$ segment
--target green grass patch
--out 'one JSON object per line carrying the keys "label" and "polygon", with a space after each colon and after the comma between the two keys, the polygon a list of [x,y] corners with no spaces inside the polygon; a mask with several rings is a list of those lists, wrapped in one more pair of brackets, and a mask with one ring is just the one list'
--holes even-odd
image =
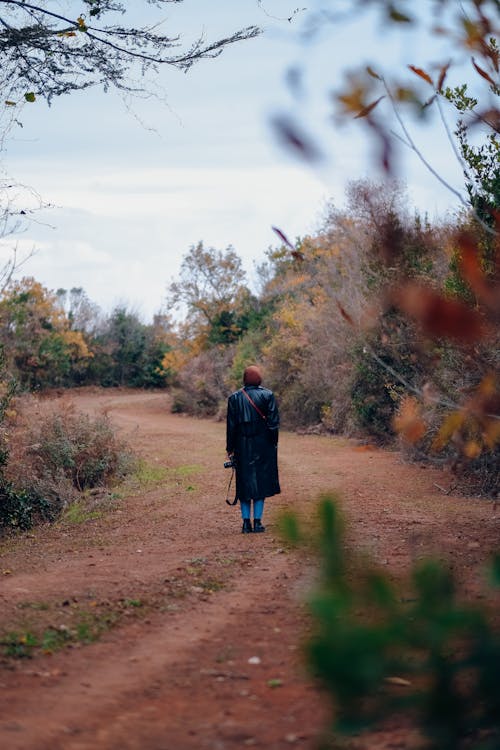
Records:
{"label": "green grass patch", "polygon": [[[73,644],[88,644],[97,641],[103,634],[121,623],[125,615],[141,616],[147,609],[147,602],[137,597],[131,597],[112,602],[107,602],[101,605],[97,602],[91,602],[88,609],[74,603],[70,606],[52,605],[42,602],[23,602],[17,607],[25,612],[24,621],[0,636],[0,654],[8,658],[30,658],[41,653],[53,653]],[[38,612],[36,619],[25,616],[29,611]]]}
{"label": "green grass patch", "polygon": [[195,475],[199,474],[203,469],[202,465],[194,464],[189,464],[176,467],[169,470],[173,475],[180,478],[184,478]]}
{"label": "green grass patch", "polygon": [[145,461],[140,461],[134,474],[133,478],[142,486],[154,485],[166,480],[170,470],[163,466],[150,464]]}
{"label": "green grass patch", "polygon": [[196,491],[197,487],[191,480],[203,470],[203,466],[196,464],[188,464],[172,467],[167,467],[149,463],[145,461],[140,461],[132,479],[132,484],[134,492],[152,488],[156,486],[162,485],[166,488],[183,486],[187,493]]}
{"label": "green grass patch", "polygon": [[96,520],[103,517],[103,510],[87,509],[85,502],[81,500],[77,500],[69,505],[63,512],[61,519],[61,523],[67,523],[71,525],[80,525],[91,520]]}

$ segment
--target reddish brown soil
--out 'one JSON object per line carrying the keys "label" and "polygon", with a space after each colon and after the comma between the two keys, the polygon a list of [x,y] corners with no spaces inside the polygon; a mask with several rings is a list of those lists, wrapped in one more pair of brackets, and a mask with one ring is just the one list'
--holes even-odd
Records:
{"label": "reddish brown soil", "polygon": [[[35,652],[33,658],[0,660],[0,747],[4,750],[235,750],[246,747],[275,749],[316,747],[327,712],[324,697],[306,674],[299,646],[309,626],[305,602],[313,570],[304,552],[290,550],[278,533],[279,514],[288,507],[307,517],[313,513],[320,492],[338,491],[348,523],[350,541],[398,576],[416,558],[431,551],[460,570],[468,596],[478,597],[482,565],[497,544],[499,519],[495,502],[446,494],[452,479],[443,471],[405,464],[398,454],[327,437],[282,433],[280,441],[281,496],[266,501],[266,534],[242,536],[238,510],[224,504],[229,472],[224,470],[224,424],[169,414],[167,395],[139,392],[82,392],[71,398],[83,412],[106,411],[137,452],[153,467],[163,467],[162,480],[129,481],[107,500],[96,498],[96,516],[67,519],[0,543],[0,632],[74,628],[78,618],[108,624],[96,642],[72,644],[52,653]],[[403,726],[394,726],[355,747],[413,748],[411,733]]]}

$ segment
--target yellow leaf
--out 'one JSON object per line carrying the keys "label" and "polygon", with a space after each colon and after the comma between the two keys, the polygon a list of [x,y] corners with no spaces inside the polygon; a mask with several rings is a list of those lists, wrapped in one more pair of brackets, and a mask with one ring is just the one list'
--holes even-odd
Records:
{"label": "yellow leaf", "polygon": [[481,454],[482,450],[480,445],[474,440],[469,440],[465,445],[463,449],[464,455],[470,459],[475,459]]}
{"label": "yellow leaf", "polygon": [[338,95],[338,99],[347,113],[354,113],[356,114],[364,108],[365,95],[366,93],[364,85],[358,83],[353,85],[348,92]]}
{"label": "yellow leaf", "polygon": [[461,411],[456,411],[449,414],[442,424],[438,433],[433,443],[433,450],[441,450],[449,441],[455,432],[456,433],[462,426],[465,419],[465,414]]}

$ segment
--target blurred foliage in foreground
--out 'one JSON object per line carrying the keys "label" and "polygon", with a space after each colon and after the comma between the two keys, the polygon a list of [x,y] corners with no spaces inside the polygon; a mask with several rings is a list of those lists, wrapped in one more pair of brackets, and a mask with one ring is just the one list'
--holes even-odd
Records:
{"label": "blurred foliage in foreground", "polygon": [[[342,521],[335,497],[323,496],[319,508],[319,530],[312,546],[320,554],[321,574],[309,601],[314,623],[313,633],[306,644],[307,661],[312,672],[321,682],[332,698],[333,730],[339,734],[358,734],[378,728],[388,720],[402,716],[421,732],[427,747],[443,750],[475,749],[492,750],[500,745],[500,642],[499,625],[490,600],[480,605],[458,601],[455,578],[447,566],[430,560],[417,563],[404,589],[366,559],[356,558],[346,551],[343,539]],[[306,540],[295,516],[286,516],[284,526],[289,540],[301,544]],[[500,556],[496,556],[490,568],[491,600],[500,584]]]}

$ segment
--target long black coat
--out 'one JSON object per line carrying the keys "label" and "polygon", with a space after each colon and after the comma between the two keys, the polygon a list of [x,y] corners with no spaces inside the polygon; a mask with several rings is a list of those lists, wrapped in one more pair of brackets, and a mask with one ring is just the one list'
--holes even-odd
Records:
{"label": "long black coat", "polygon": [[237,391],[228,398],[227,421],[227,434],[226,451],[234,455],[236,470],[236,498],[243,501],[268,497],[280,493],[277,457],[279,422],[279,414],[274,395],[271,391],[260,386],[245,386],[245,390],[266,418],[262,417],[248,400],[242,390]]}

